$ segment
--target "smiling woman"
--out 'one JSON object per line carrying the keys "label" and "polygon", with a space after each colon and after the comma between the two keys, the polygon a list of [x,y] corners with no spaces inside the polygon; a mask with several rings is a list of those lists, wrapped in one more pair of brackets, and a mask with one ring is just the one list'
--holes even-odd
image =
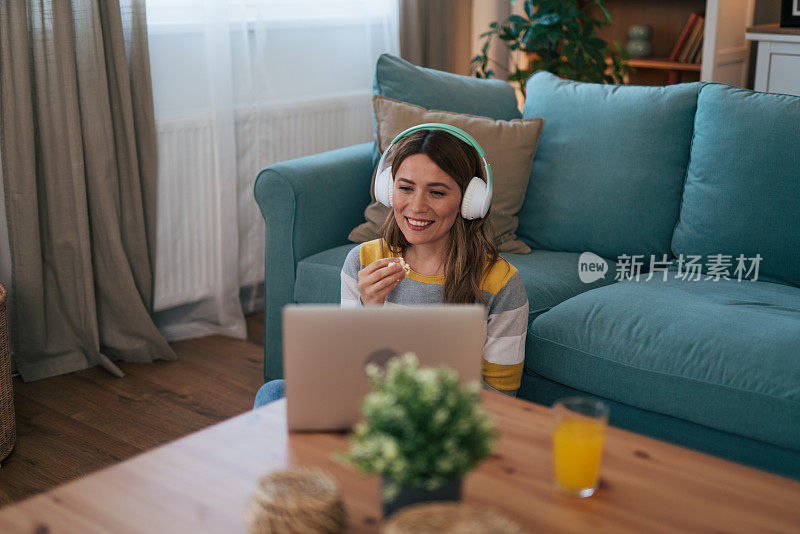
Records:
{"label": "smiling woman", "polygon": [[[376,200],[391,208],[381,230],[381,238],[359,244],[348,253],[341,272],[341,307],[400,305],[481,303],[487,308],[486,340],[482,357],[482,374],[485,387],[515,396],[520,384],[522,374],[529,304],[521,276],[515,267],[499,256],[488,216],[492,193],[491,168],[480,145],[466,132],[449,124],[427,123],[407,129],[398,135],[384,153],[378,165],[374,189]],[[274,380],[263,385],[256,396],[255,408],[283,396],[284,380]]]}
{"label": "smiling woman", "polygon": [[[484,162],[480,146],[465,132],[448,125],[427,124],[409,129],[398,136],[379,165],[375,197],[392,208],[381,230],[381,238],[355,247],[348,255],[341,273],[341,306],[438,304],[443,303],[483,303],[487,309],[487,338],[483,355],[483,378],[486,386],[511,394],[516,393],[521,377],[528,309],[528,300],[521,277],[515,268],[498,255],[493,233],[487,218],[492,186],[479,176],[491,177],[490,166]],[[381,167],[391,152],[392,167]],[[403,258],[410,268],[406,273],[400,263]]]}

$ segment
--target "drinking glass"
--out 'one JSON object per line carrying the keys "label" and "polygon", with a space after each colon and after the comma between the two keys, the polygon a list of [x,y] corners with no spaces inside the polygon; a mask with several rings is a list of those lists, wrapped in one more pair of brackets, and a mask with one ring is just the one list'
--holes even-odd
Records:
{"label": "drinking glass", "polygon": [[602,453],[609,411],[607,405],[597,400],[584,397],[572,397],[557,401],[553,407],[555,422],[553,433],[553,460],[555,483],[562,491],[581,497],[589,497],[596,491],[599,479]]}

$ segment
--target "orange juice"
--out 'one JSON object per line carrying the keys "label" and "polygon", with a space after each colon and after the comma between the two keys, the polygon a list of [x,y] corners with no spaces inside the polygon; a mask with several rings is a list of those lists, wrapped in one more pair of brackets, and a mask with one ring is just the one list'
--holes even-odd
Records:
{"label": "orange juice", "polygon": [[598,484],[604,438],[605,422],[591,419],[572,418],[559,421],[553,433],[553,456],[555,480],[560,487],[569,492],[587,496],[591,494]]}

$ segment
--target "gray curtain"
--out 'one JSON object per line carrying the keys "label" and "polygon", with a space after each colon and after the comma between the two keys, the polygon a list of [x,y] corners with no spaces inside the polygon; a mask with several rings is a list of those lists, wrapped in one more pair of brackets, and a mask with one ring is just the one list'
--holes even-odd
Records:
{"label": "gray curtain", "polygon": [[464,75],[469,74],[472,45],[471,27],[472,23],[472,0],[400,0],[400,37],[401,57],[416,65]]}
{"label": "gray curtain", "polygon": [[155,243],[156,141],[143,0],[16,0],[0,2],[0,147],[13,274],[14,306],[10,315],[15,364],[26,382],[98,365],[119,376],[123,375],[113,360],[147,362],[157,359],[174,360],[174,353],[151,322]]}

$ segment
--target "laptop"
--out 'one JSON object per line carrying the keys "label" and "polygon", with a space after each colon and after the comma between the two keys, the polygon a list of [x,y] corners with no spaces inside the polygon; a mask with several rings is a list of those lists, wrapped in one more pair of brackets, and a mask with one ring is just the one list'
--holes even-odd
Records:
{"label": "laptop", "polygon": [[293,431],[316,431],[349,430],[361,417],[361,400],[371,389],[364,369],[369,362],[384,365],[390,359],[410,351],[416,354],[422,366],[448,366],[457,372],[462,383],[479,381],[481,376],[481,359],[486,337],[486,309],[477,305],[387,306],[383,307],[344,308],[334,305],[287,305],[283,310],[283,359],[286,388],[288,430]]}

